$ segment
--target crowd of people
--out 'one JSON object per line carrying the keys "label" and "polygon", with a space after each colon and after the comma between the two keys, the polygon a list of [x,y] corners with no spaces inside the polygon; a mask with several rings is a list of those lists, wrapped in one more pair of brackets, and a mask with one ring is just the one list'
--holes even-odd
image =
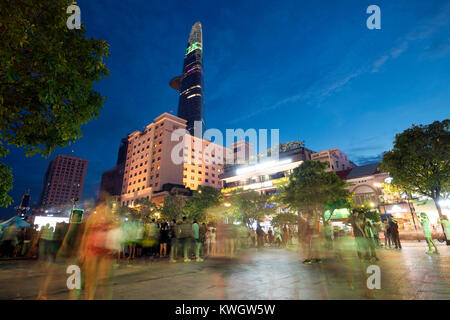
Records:
{"label": "crowd of people", "polygon": [[[47,270],[47,277],[40,290],[38,299],[46,299],[48,287],[52,279],[55,267],[59,263],[77,265],[82,269],[85,299],[94,299],[99,291],[103,291],[102,297],[107,299],[111,297],[110,282],[113,276],[114,267],[123,261],[130,265],[137,259],[144,262],[165,259],[172,263],[179,262],[204,261],[205,257],[233,257],[240,249],[252,247],[256,248],[273,247],[279,248],[300,244],[304,264],[321,263],[326,253],[333,252],[338,259],[343,259],[343,255],[353,251],[362,260],[373,262],[378,260],[377,250],[383,246],[378,233],[384,233],[384,248],[402,249],[398,224],[392,216],[381,222],[372,221],[361,211],[354,209],[345,223],[350,226],[353,233],[350,237],[341,229],[332,227],[331,223],[325,223],[311,214],[301,214],[296,224],[273,225],[265,231],[259,222],[254,230],[242,224],[226,223],[222,221],[207,223],[183,217],[179,220],[164,221],[126,218],[119,215],[111,204],[102,204],[81,222],[59,223],[54,227],[47,224],[39,229],[37,225],[22,229],[14,221],[0,232],[0,256],[5,257],[21,257],[38,258],[42,267]],[[429,219],[425,213],[419,213],[420,220],[426,241],[429,249],[426,253],[440,253],[431,236]],[[446,226],[448,235],[449,231],[449,220],[444,216],[440,222]],[[75,290],[71,293],[75,300],[81,292]],[[353,249],[350,248],[348,239],[352,242]]]}
{"label": "crowd of people", "polygon": [[38,226],[29,227],[27,228],[18,226],[17,222],[13,222],[1,230],[0,231],[0,257],[4,258],[23,257],[35,257],[38,255],[34,252],[37,248],[37,242],[39,234],[37,230]]}

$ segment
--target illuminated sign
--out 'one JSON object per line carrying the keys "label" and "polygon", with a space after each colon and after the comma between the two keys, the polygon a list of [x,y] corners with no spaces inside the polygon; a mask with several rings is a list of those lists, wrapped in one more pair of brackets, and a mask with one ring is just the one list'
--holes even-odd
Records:
{"label": "illuminated sign", "polygon": [[346,208],[343,208],[339,209],[335,209],[332,213],[330,218],[330,210],[326,210],[325,213],[325,218],[328,219],[345,219],[349,217],[350,213],[350,211]]}
{"label": "illuminated sign", "polygon": [[272,180],[268,181],[266,181],[261,183],[257,183],[249,185],[244,186],[243,189],[244,190],[265,188],[266,187],[271,187],[273,184]]}
{"label": "illuminated sign", "polygon": [[236,170],[236,174],[239,175],[258,171],[266,169],[275,168],[275,167],[291,163],[292,162],[291,158],[286,160],[278,161],[270,161],[252,166],[244,168],[238,169]]}
{"label": "illuminated sign", "polygon": [[62,217],[44,216],[36,216],[34,222],[35,225],[38,225],[38,230],[39,230],[44,226],[48,224],[51,226],[49,227],[53,227],[53,231],[56,227],[56,224],[61,222],[68,223],[69,223],[69,218],[67,217]]}
{"label": "illuminated sign", "polygon": [[401,213],[407,213],[409,210],[405,207],[398,205],[393,205],[391,208],[386,210],[386,211],[388,214]]}
{"label": "illuminated sign", "polygon": [[195,42],[189,46],[186,50],[186,55],[187,55],[193,51],[198,50],[196,49],[202,50],[202,44],[199,42]]}

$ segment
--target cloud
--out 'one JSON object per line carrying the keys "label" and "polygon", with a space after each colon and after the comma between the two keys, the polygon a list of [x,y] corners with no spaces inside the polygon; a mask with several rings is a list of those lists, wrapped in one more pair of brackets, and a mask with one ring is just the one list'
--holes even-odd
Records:
{"label": "cloud", "polygon": [[354,158],[353,158],[355,163],[360,166],[369,164],[374,163],[381,162],[382,158],[382,154],[378,154],[380,155],[372,156],[361,156]]}
{"label": "cloud", "polygon": [[439,11],[439,13],[425,23],[418,26],[408,33],[384,54],[373,62],[372,72],[375,73],[379,71],[381,67],[385,64],[390,60],[396,59],[406,52],[410,46],[410,43],[413,42],[423,40],[428,38],[443,27],[443,26],[448,25],[448,17],[450,14],[450,5],[447,5]]}
{"label": "cloud", "polygon": [[[252,118],[257,115],[277,109],[284,105],[302,101],[306,104],[316,104],[317,107],[323,100],[337,92],[353,80],[366,73],[374,73],[379,72],[382,67],[391,60],[396,59],[405,53],[414,41],[420,41],[428,38],[443,27],[448,24],[448,17],[450,14],[450,4],[442,8],[436,15],[422,24],[416,27],[396,42],[396,44],[379,56],[371,63],[340,73],[329,73],[328,77],[300,93],[290,95],[270,105],[261,108],[254,112],[246,114],[241,117],[237,117],[227,123],[231,124],[236,123]],[[446,42],[437,52],[444,53],[450,51],[450,43]]]}

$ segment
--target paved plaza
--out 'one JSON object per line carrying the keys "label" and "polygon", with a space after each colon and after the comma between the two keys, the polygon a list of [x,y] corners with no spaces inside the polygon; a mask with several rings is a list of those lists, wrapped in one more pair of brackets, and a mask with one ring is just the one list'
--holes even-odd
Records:
{"label": "paved plaza", "polygon": [[[176,263],[170,263],[166,260],[151,261],[135,260],[131,266],[124,261],[115,266],[114,275],[109,289],[113,299],[273,299],[294,299],[298,300],[321,299],[450,299],[450,247],[440,244],[440,255],[425,255],[426,245],[422,242],[404,242],[402,251],[380,249],[378,265],[381,271],[381,289],[368,290],[366,285],[367,267],[373,263],[359,261],[352,250],[340,260],[336,259],[333,254],[325,255],[322,264],[305,265],[301,263],[301,251],[297,248],[279,249],[275,248],[249,249],[241,251],[234,259],[226,258],[210,258],[200,263],[195,262],[185,263],[180,260]],[[0,261],[0,299],[35,299],[47,273],[37,261]],[[69,299],[69,293],[66,284],[65,264],[58,265],[49,289],[48,299]]]}

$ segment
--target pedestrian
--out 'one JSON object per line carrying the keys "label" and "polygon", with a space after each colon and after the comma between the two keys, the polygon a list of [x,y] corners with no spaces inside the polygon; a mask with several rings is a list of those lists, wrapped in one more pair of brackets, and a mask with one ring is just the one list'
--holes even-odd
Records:
{"label": "pedestrian", "polygon": [[170,258],[169,262],[176,262],[176,258],[178,253],[179,242],[177,238],[178,237],[177,232],[177,223],[175,219],[173,219],[170,225],[169,231],[170,247]]}
{"label": "pedestrian", "polygon": [[206,247],[206,240],[207,236],[208,228],[205,222],[200,225],[199,236],[199,237],[202,249],[201,250],[202,255],[205,255]]}
{"label": "pedestrian", "polygon": [[312,260],[309,258],[312,235],[312,228],[310,222],[310,216],[309,214],[305,214],[300,217],[299,222],[298,221],[299,225],[298,233],[299,240],[302,246],[302,251],[305,259],[304,259],[302,263],[305,264],[312,264]]}
{"label": "pedestrian", "polygon": [[184,255],[184,262],[190,262],[191,260],[189,257],[189,253],[191,246],[193,235],[193,229],[192,224],[188,222],[186,217],[184,216],[183,215],[182,222],[178,226],[179,234],[178,232],[177,238],[180,240]]}
{"label": "pedestrian", "polygon": [[422,212],[419,216],[420,216],[420,222],[422,226],[425,238],[427,242],[428,248],[427,254],[431,254],[433,253],[432,246],[433,246],[435,250],[434,254],[439,254],[438,248],[432,238],[430,230],[430,222],[428,217],[426,213]]}
{"label": "pedestrian", "polygon": [[23,250],[24,252],[25,238],[25,228],[21,228],[18,233],[17,238],[17,245],[15,249],[14,256],[22,256]]}
{"label": "pedestrian", "polygon": [[13,257],[17,241],[17,233],[18,229],[16,223],[17,222],[12,222],[10,225],[5,228],[2,237],[2,244],[0,249],[1,255],[6,255],[6,257]]}
{"label": "pedestrian", "polygon": [[209,228],[207,236],[207,243],[208,247],[207,252],[208,255],[215,256],[216,250],[216,229],[213,225],[209,227]]}
{"label": "pedestrian", "polygon": [[264,241],[265,233],[258,222],[256,230],[257,243],[257,247],[260,248],[264,246]]}
{"label": "pedestrian", "polygon": [[46,262],[50,256],[52,250],[51,245],[52,247],[53,233],[53,227],[50,226],[50,224],[46,224],[46,225],[41,227],[39,238],[39,259],[42,261]]}
{"label": "pedestrian", "polygon": [[193,220],[192,229],[192,234],[194,243],[195,257],[197,262],[202,262],[203,260],[200,256],[200,252],[202,245],[200,235],[200,227],[198,224],[196,219]]}
{"label": "pedestrian", "polygon": [[276,246],[276,247],[280,248],[283,244],[282,232],[280,228],[278,227],[275,228],[274,242]]}
{"label": "pedestrian", "polygon": [[[109,242],[111,239],[111,232],[117,227],[114,212],[108,207],[99,206],[87,219],[86,224],[80,246],[80,250],[81,262],[85,278],[85,299],[94,301],[98,287],[102,292],[103,299],[110,299],[112,293],[111,288],[112,270],[113,260],[116,254],[116,248],[112,246],[114,242]],[[133,232],[133,224],[129,224],[131,234],[129,239],[132,243],[135,238]]]}
{"label": "pedestrian", "polygon": [[352,227],[355,240],[356,247],[357,253],[359,258],[362,259],[363,257],[367,259],[369,257],[368,250],[367,241],[363,227],[364,221],[364,213],[356,209],[352,209],[352,214],[349,218],[349,221]]}
{"label": "pedestrian", "polygon": [[441,219],[441,224],[445,225],[444,226],[447,245],[450,245],[450,221],[449,221],[447,216],[445,215],[443,215]]}
{"label": "pedestrian", "polygon": [[274,240],[273,230],[271,229],[268,230],[268,235],[269,245],[272,245]]}
{"label": "pedestrian", "polygon": [[390,217],[389,218],[389,222],[391,235],[395,246],[395,249],[402,249],[402,248],[399,235],[398,225],[397,220],[396,222],[392,216]]}
{"label": "pedestrian", "polygon": [[167,244],[169,240],[169,234],[168,225],[166,222],[162,222],[160,228],[160,242],[160,258],[162,258],[166,257],[167,253]]}
{"label": "pedestrian", "polygon": [[376,254],[376,242],[373,223],[370,219],[366,218],[365,217],[364,226],[364,230],[369,250],[369,259],[372,260],[378,261],[379,260]]}
{"label": "pedestrian", "polygon": [[385,248],[389,247],[390,249],[391,247],[391,240],[392,240],[390,227],[388,219],[387,218],[384,220],[383,227],[385,242]]}
{"label": "pedestrian", "polygon": [[286,225],[284,225],[282,231],[282,241],[283,247],[287,247],[287,246],[289,239],[289,233],[288,229]]}

